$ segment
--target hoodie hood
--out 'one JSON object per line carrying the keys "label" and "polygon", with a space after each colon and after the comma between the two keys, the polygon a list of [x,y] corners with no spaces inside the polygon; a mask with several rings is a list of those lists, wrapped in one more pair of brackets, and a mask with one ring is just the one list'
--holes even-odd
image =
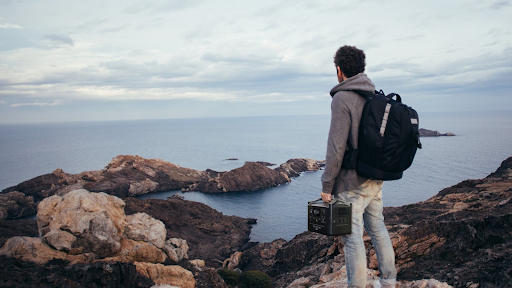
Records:
{"label": "hoodie hood", "polygon": [[344,91],[359,90],[368,91],[372,92],[375,91],[375,86],[373,82],[369,79],[365,73],[360,73],[352,77],[348,78],[331,89],[330,94],[333,97],[337,92]]}

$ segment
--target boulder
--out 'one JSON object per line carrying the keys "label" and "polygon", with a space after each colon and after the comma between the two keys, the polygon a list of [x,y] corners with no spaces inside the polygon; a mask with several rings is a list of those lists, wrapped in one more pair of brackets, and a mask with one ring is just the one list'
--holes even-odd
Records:
{"label": "boulder", "polygon": [[[69,269],[75,269],[75,265],[82,263],[98,263],[100,257],[105,264],[97,268],[108,274],[114,273],[115,269],[109,267],[124,262],[136,262],[136,270],[126,267],[127,279],[147,279],[157,284],[167,284],[182,287],[195,287],[195,281],[191,272],[178,266],[155,265],[155,263],[165,263],[168,257],[164,249],[174,256],[173,261],[178,262],[187,257],[188,247],[186,240],[175,238],[165,241],[167,232],[164,224],[144,213],[136,213],[125,217],[124,210],[125,203],[117,197],[101,193],[92,193],[82,189],[67,193],[63,196],[53,195],[40,202],[37,223],[40,237],[36,238],[19,236],[10,238],[0,250],[0,257],[32,262],[43,267],[51,267],[55,263],[69,263]],[[48,275],[49,286],[54,286],[64,281],[75,283],[62,273],[55,275]],[[195,260],[196,265],[184,263],[201,271],[200,265],[204,267],[204,261]],[[120,279],[111,287],[131,287]],[[93,281],[93,275],[84,272],[92,266],[78,268]],[[108,283],[101,283],[102,287]]]}
{"label": "boulder", "polygon": [[72,248],[73,243],[77,240],[77,236],[76,238],[73,234],[63,231],[59,229],[60,230],[52,230],[45,234],[43,238],[46,243],[54,248],[54,249],[62,251],[70,251]]}
{"label": "boulder", "polygon": [[[454,287],[447,284],[448,283],[437,281],[439,280],[431,279],[421,279],[423,280],[409,281],[402,281],[400,284],[400,288],[452,288]],[[475,286],[471,287],[473,285],[467,285],[464,287],[471,288],[476,288],[479,286]]]}
{"label": "boulder", "polygon": [[35,219],[20,219],[18,220],[0,220],[0,247],[2,247],[8,239],[13,237],[18,236],[39,237],[37,222]]}
{"label": "boulder", "polygon": [[64,252],[53,249],[45,243],[39,238],[17,236],[9,239],[0,250],[0,254],[9,257],[18,258],[22,260],[36,263],[41,265],[53,259],[61,259],[71,261],[76,263],[90,261],[94,259],[94,255],[90,254],[74,255],[69,255]]}
{"label": "boulder", "polygon": [[180,287],[181,288],[195,288],[195,282],[194,275],[189,271],[177,265],[173,265],[165,266],[161,264],[155,264],[139,262],[135,262],[136,269],[140,274],[149,278],[153,280],[155,284],[166,284]]}
{"label": "boulder", "polygon": [[103,193],[91,193],[83,189],[70,192],[62,197],[55,195],[41,201],[38,207],[37,219],[40,234],[54,249],[69,251],[73,249],[73,254],[90,252],[95,254],[98,258],[103,258],[116,253],[121,247],[120,240],[126,225],[124,210],[124,202],[119,198]]}
{"label": "boulder", "polygon": [[165,244],[164,250],[165,250],[170,259],[176,263],[180,262],[183,258],[188,259],[188,255],[187,253],[189,248],[187,244],[187,241],[182,239],[176,238],[172,238],[168,240],[167,240]]}
{"label": "boulder", "polygon": [[223,266],[221,267],[226,268],[232,270],[236,269],[239,266],[241,258],[243,253],[238,251],[234,253],[231,256],[223,262]]}
{"label": "boulder", "polygon": [[121,248],[117,255],[120,256],[119,260],[122,261],[126,260],[131,262],[135,261],[139,262],[160,263],[164,263],[167,258],[166,253],[162,250],[150,243],[141,241],[137,241],[130,239],[121,239]]}
{"label": "boulder", "polygon": [[145,213],[138,213],[126,216],[126,220],[127,224],[125,228],[125,233],[127,237],[134,240],[138,240],[148,242],[154,245],[159,248],[163,248],[165,244],[165,240],[167,232],[164,224],[160,221],[153,218]]}
{"label": "boulder", "polygon": [[206,264],[204,260],[200,259],[192,259],[194,260],[189,260],[189,263],[198,268],[202,268],[206,267]]}

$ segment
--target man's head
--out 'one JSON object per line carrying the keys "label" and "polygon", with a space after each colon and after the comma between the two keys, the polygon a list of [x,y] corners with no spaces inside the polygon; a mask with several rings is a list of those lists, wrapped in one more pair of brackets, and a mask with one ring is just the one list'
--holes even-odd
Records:
{"label": "man's head", "polygon": [[353,46],[349,46],[345,45],[338,49],[334,56],[334,63],[336,67],[338,75],[338,78],[340,82],[347,78],[349,78],[365,71],[365,55],[363,50],[358,49]]}

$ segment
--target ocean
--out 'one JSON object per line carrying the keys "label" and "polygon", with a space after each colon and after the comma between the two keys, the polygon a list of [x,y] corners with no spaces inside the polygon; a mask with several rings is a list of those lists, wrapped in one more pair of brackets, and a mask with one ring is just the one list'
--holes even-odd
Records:
{"label": "ocean", "polygon": [[[0,125],[0,190],[59,168],[70,174],[103,169],[113,157],[124,154],[137,155],[147,158],[159,158],[184,167],[200,170],[211,169],[218,171],[227,171],[241,166],[247,161],[267,161],[278,165],[292,158],[302,158],[324,159],[330,118],[328,114],[315,116],[290,116],[182,119],[34,124]],[[512,155],[512,111],[494,111],[490,112],[458,112],[420,113],[420,127],[441,132],[454,132],[456,137],[421,138],[423,149],[418,151],[412,167],[405,171],[403,179],[383,183],[384,206],[399,206],[426,200],[445,188],[458,183],[463,180],[483,178],[497,169],[501,162]],[[173,194],[179,193],[188,200],[202,202],[225,214],[258,219],[251,232],[251,241],[268,242],[278,238],[291,239],[297,234],[307,230],[307,202],[319,198],[321,186],[320,181],[322,171],[302,173],[288,184],[258,191],[215,194],[173,191],[147,194],[139,197],[164,199]]]}

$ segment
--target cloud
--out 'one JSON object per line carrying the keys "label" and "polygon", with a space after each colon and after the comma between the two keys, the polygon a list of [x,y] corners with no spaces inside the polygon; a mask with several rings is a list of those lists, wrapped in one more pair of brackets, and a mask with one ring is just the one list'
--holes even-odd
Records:
{"label": "cloud", "polygon": [[412,41],[420,39],[426,36],[424,35],[413,35],[409,36],[401,38],[396,39],[395,41]]}
{"label": "cloud", "polygon": [[140,1],[134,4],[130,5],[124,9],[124,12],[130,14],[146,13],[148,14],[163,13],[171,11],[177,11],[185,9],[193,6],[201,2],[200,1],[194,0],[187,1],[177,0],[152,0],[150,1]]}
{"label": "cloud", "polygon": [[68,36],[62,35],[53,34],[51,35],[46,35],[45,38],[56,44],[62,44],[67,45],[74,46],[74,42],[72,38]]}
{"label": "cloud", "polygon": [[71,30],[71,33],[89,33],[93,31],[95,29],[109,29],[107,28],[101,28],[105,26],[103,25],[108,25],[109,20],[102,18],[94,18],[94,19],[86,21],[85,23],[77,24],[75,23],[76,26]]}
{"label": "cloud", "polygon": [[[511,42],[512,25],[502,25],[509,22],[506,13],[510,1],[487,1],[471,0],[469,4],[457,1],[447,6],[440,0],[422,3],[401,0],[379,1],[325,1],[320,4],[305,0],[257,1],[250,4],[228,0],[217,1],[137,0],[115,2],[91,0],[71,5],[51,5],[54,9],[40,1],[15,1],[0,8],[9,18],[0,21],[20,24],[25,29],[0,29],[0,99],[8,105],[44,105],[53,101],[111,101],[118,103],[122,101],[168,100],[173,101],[217,101],[216,105],[246,102],[263,104],[311,101],[328,97],[328,92],[336,82],[332,60],[335,49],[344,44],[356,46],[366,51],[369,77],[379,86],[399,92],[449,94],[477,91],[481,86],[492,91],[502,90],[510,85],[503,75],[510,76]],[[503,7],[504,11],[488,9],[492,2],[493,7]],[[382,21],[382,14],[394,21]]]}
{"label": "cloud", "polygon": [[24,28],[20,26],[15,24],[7,23],[0,23],[0,29],[21,29]]}
{"label": "cloud", "polygon": [[[23,27],[19,25],[15,24],[13,24],[5,22],[0,22],[0,29],[23,29]],[[2,17],[0,17],[0,20],[2,20]]]}
{"label": "cloud", "polygon": [[115,27],[110,27],[100,30],[100,33],[113,33],[128,29],[130,28],[130,24],[120,24],[122,25],[113,26]]}
{"label": "cloud", "polygon": [[[49,102],[37,102],[25,103],[27,102],[19,103],[14,103],[10,105],[11,107],[30,106],[54,106],[59,105],[63,102],[59,100],[55,100],[57,101]],[[1,101],[4,102],[6,101]],[[3,102],[2,104],[4,104]]]}
{"label": "cloud", "polygon": [[508,0],[504,0],[506,1],[496,1],[490,5],[491,10],[492,9],[499,10],[512,6],[512,1]]}

